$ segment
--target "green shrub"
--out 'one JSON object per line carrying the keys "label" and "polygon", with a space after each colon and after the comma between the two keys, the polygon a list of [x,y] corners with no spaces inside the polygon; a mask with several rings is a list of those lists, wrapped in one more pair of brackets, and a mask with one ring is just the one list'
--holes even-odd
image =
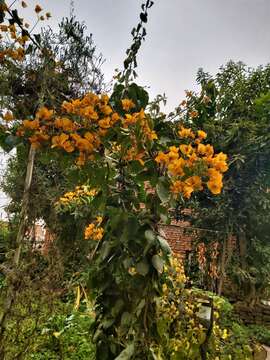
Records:
{"label": "green shrub", "polygon": [[[253,359],[252,352],[252,343],[247,329],[236,322],[233,316],[233,306],[225,299],[217,296],[212,293],[197,289],[186,289],[184,286],[185,280],[185,276],[180,264],[173,260],[171,268],[168,268],[164,277],[163,291],[163,295],[157,306],[158,316],[159,319],[157,329],[159,337],[152,344],[152,350],[157,359],[180,360],[188,359],[191,360],[197,360],[203,358],[202,353],[209,360],[249,360]],[[203,319],[200,315],[200,302],[207,299],[209,303],[213,302],[213,322]],[[210,329],[210,335],[208,335],[208,329]]]}
{"label": "green shrub", "polygon": [[4,339],[5,343],[5,360],[12,360],[18,358],[25,360],[56,360],[60,359],[69,360],[95,360],[95,350],[90,337],[90,328],[93,321],[93,315],[86,312],[75,311],[72,304],[66,304],[58,300],[51,303],[47,303],[45,298],[41,298],[37,296],[38,294],[33,291],[26,296],[32,296],[33,300],[31,303],[21,301],[13,308],[8,320]]}
{"label": "green shrub", "polygon": [[264,326],[260,325],[250,325],[247,327],[250,338],[251,337],[258,342],[262,344],[264,344],[270,346],[270,329]]}
{"label": "green shrub", "polygon": [[40,333],[40,341],[35,344],[35,353],[28,354],[25,360],[47,360],[54,359],[77,360],[95,360],[95,350],[90,337],[90,327],[94,319],[89,314],[79,313],[74,311],[69,314],[63,314],[55,315],[48,319],[47,323],[45,323]]}

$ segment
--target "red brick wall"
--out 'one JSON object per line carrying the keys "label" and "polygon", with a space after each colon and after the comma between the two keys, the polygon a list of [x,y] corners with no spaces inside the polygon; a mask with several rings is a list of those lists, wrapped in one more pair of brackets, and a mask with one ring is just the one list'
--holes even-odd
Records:
{"label": "red brick wall", "polygon": [[161,225],[160,228],[161,232],[163,232],[165,237],[169,244],[172,249],[173,252],[179,256],[184,257],[187,251],[191,251],[192,249],[192,235],[186,233],[185,229],[189,226],[189,222],[179,222],[173,221],[171,225]]}

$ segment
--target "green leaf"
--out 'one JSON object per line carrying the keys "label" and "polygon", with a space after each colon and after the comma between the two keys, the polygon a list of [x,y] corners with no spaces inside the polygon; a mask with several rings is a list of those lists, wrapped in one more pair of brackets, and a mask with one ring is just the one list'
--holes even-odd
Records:
{"label": "green leaf", "polygon": [[8,149],[11,149],[6,151],[9,151],[17,145],[20,141],[21,140],[17,137],[13,135],[8,135],[5,139],[5,141],[6,149],[4,147],[4,143],[2,146],[4,150]]}
{"label": "green leaf", "polygon": [[145,306],[146,302],[144,298],[139,302],[139,303],[136,309],[136,316],[139,317],[139,314],[140,316],[142,310]]}
{"label": "green leaf", "polygon": [[[153,360],[164,360],[164,358],[160,355],[159,351],[161,350],[159,348],[158,350],[156,349],[150,348],[150,351],[153,358]],[[159,352],[157,353],[155,353],[155,350]]]}
{"label": "green leaf", "polygon": [[114,306],[111,311],[112,316],[114,316],[114,317],[118,315],[124,306],[124,301],[122,299],[118,299],[120,300],[117,300]]}
{"label": "green leaf", "polygon": [[144,260],[140,261],[140,262],[136,264],[136,270],[140,275],[145,276],[146,276],[149,271],[149,265],[147,261],[145,260]]}
{"label": "green leaf", "polygon": [[157,328],[158,334],[162,337],[168,337],[167,330],[168,332],[168,324],[166,320],[163,318],[161,318],[157,320]]}
{"label": "green leaf", "polygon": [[132,258],[127,258],[123,260],[123,265],[126,270],[133,265],[133,261]]}
{"label": "green leaf", "polygon": [[102,327],[105,329],[107,329],[112,326],[115,321],[115,319],[113,318],[108,318],[101,322]]}
{"label": "green leaf", "polygon": [[143,255],[145,256],[148,252],[151,247],[155,244],[156,236],[154,232],[151,230],[149,229],[145,231],[145,237],[147,241],[147,243],[144,248]]}
{"label": "green leaf", "polygon": [[124,312],[121,317],[121,326],[123,326],[128,327],[131,323],[133,319],[133,315],[131,313],[125,312]]}
{"label": "green leaf", "polygon": [[113,247],[113,244],[111,242],[107,241],[105,241],[102,245],[100,252],[100,256],[103,262],[107,257],[108,257]]}
{"label": "green leaf", "polygon": [[158,235],[157,238],[161,248],[164,252],[166,254],[171,254],[171,252],[172,252],[170,247],[168,243],[165,238],[161,237],[163,236]]}
{"label": "green leaf", "polygon": [[159,197],[162,202],[168,202],[169,198],[170,198],[170,194],[168,185],[163,178],[160,178],[156,187],[156,190]]}
{"label": "green leaf", "polygon": [[151,243],[153,243],[155,241],[156,237],[155,233],[151,230],[149,229],[145,231],[145,238]]}
{"label": "green leaf", "polygon": [[127,360],[131,359],[134,353],[135,349],[134,343],[132,343],[128,345],[115,359],[116,360]]}
{"label": "green leaf", "polygon": [[160,275],[163,271],[164,263],[164,260],[158,255],[154,255],[152,258],[152,263],[154,267]]}

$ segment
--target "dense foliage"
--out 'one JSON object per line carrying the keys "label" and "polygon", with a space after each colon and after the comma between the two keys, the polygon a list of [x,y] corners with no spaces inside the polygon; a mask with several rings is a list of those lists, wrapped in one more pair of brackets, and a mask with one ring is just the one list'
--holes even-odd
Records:
{"label": "dense foliage", "polygon": [[[197,94],[193,93],[189,94],[183,114],[183,121],[192,123],[195,128],[202,128],[207,132],[209,141],[214,144],[216,148],[225,152],[229,158],[229,170],[226,174],[224,191],[218,200],[204,195],[198,197],[198,207],[193,222],[203,229],[216,230],[216,233],[208,233],[202,240],[208,243],[213,237],[220,242],[220,252],[224,253],[220,263],[221,279],[225,274],[225,268],[237,287],[236,292],[240,292],[241,296],[254,301],[258,296],[267,295],[269,283],[269,226],[270,222],[269,215],[270,198],[269,194],[270,180],[269,155],[270,148],[269,127],[269,100],[270,70],[269,66],[253,69],[247,68],[244,64],[231,62],[221,68],[217,76],[211,76],[201,70],[198,74],[198,81],[202,90]],[[192,111],[197,115],[192,119]]]}

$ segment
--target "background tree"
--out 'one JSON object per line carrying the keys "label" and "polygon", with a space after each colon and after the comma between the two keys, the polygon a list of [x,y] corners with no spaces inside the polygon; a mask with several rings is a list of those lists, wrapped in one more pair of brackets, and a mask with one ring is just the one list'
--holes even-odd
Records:
{"label": "background tree", "polygon": [[[197,196],[198,206],[192,221],[202,228],[218,231],[212,235],[219,240],[221,253],[219,293],[222,289],[226,266],[227,270],[227,276],[237,284],[237,289],[248,301],[264,294],[268,287],[269,271],[269,212],[270,200],[269,193],[270,179],[269,154],[270,146],[269,127],[269,104],[270,67],[266,66],[255,69],[248,68],[242,63],[228,62],[215,76],[211,76],[202,70],[198,72],[197,80],[201,87],[199,94],[188,93],[186,108],[183,113],[183,121],[190,123],[196,128],[202,128],[208,133],[207,139],[219,150],[228,154],[230,164],[229,169],[225,176],[225,184],[223,193],[218,201],[205,193]],[[233,235],[236,240],[234,257],[231,256],[233,244],[229,242]],[[207,234],[206,243],[212,237]]]}
{"label": "background tree", "polygon": [[[103,84],[103,77],[100,68],[103,61],[101,55],[96,55],[95,48],[91,36],[85,35],[85,26],[74,19],[65,19],[61,22],[58,34],[54,34],[51,29],[44,29],[41,34],[31,34],[27,31],[28,26],[19,18],[17,9],[14,10],[4,4],[0,8],[4,15],[1,23],[8,17],[9,25],[1,24],[1,30],[4,36],[1,42],[1,83],[0,87],[1,101],[1,113],[3,120],[3,124],[16,119],[22,119],[28,116],[33,116],[41,104],[54,107],[65,99],[78,95],[78,92],[93,89],[97,92],[101,91]],[[11,204],[15,222],[19,222],[19,229],[10,249],[15,249],[14,262],[18,267],[25,232],[31,228],[39,216],[52,224],[55,219],[52,206],[53,193],[59,189],[59,185],[64,186],[64,182],[57,181],[57,175],[63,180],[64,176],[55,159],[48,159],[45,163],[39,159],[34,148],[25,142],[16,143],[16,124],[9,127],[7,132],[1,131],[1,146],[8,151],[17,145],[17,154],[12,160],[10,175],[16,184],[17,191],[11,190],[6,182],[6,189],[12,200],[13,206]],[[6,298],[4,310],[0,315],[0,323],[3,324],[15,297],[16,289],[20,290],[19,281],[14,285],[11,281]],[[41,8],[37,5],[35,9],[39,22],[45,15],[40,15]],[[49,189],[43,186],[50,183],[50,196],[43,191]],[[36,192],[36,202],[34,197],[33,186]],[[73,73],[70,68],[76,64]],[[1,336],[5,327],[1,326]],[[34,167],[34,157],[37,162]],[[32,176],[34,168],[34,182]],[[56,175],[53,169],[58,170]],[[38,207],[38,202],[43,205]],[[50,14],[46,13],[48,19]]]}
{"label": "background tree", "polygon": [[[0,87],[2,92],[2,106],[9,109],[16,117],[23,118],[35,112],[40,102],[41,84],[45,82],[44,104],[53,107],[68,99],[89,91],[99,93],[109,87],[104,82],[101,66],[104,60],[101,55],[96,55],[95,46],[91,36],[86,35],[86,27],[73,18],[69,19],[65,18],[59,25],[59,32],[55,33],[49,28],[44,28],[37,38],[45,56],[40,57],[38,51],[31,43],[26,50],[27,58],[22,62],[7,61],[3,62],[3,80]],[[68,181],[70,171],[68,164],[64,164],[62,158],[59,162],[56,158],[50,158],[38,154],[36,157],[31,188],[31,196],[29,200],[29,222],[33,223],[38,219],[43,219],[52,233],[60,234],[59,224],[53,205],[59,197],[70,185]],[[10,160],[4,179],[3,188],[11,200],[6,210],[11,215],[19,216],[21,204],[29,145],[22,142],[17,148],[17,155]],[[7,151],[13,144],[14,136],[12,134],[2,139],[2,145]],[[69,230],[65,233],[69,233],[71,238],[77,238],[74,234],[75,224],[69,224]],[[74,253],[71,246],[68,251]],[[16,191],[13,190],[16,183]]]}

